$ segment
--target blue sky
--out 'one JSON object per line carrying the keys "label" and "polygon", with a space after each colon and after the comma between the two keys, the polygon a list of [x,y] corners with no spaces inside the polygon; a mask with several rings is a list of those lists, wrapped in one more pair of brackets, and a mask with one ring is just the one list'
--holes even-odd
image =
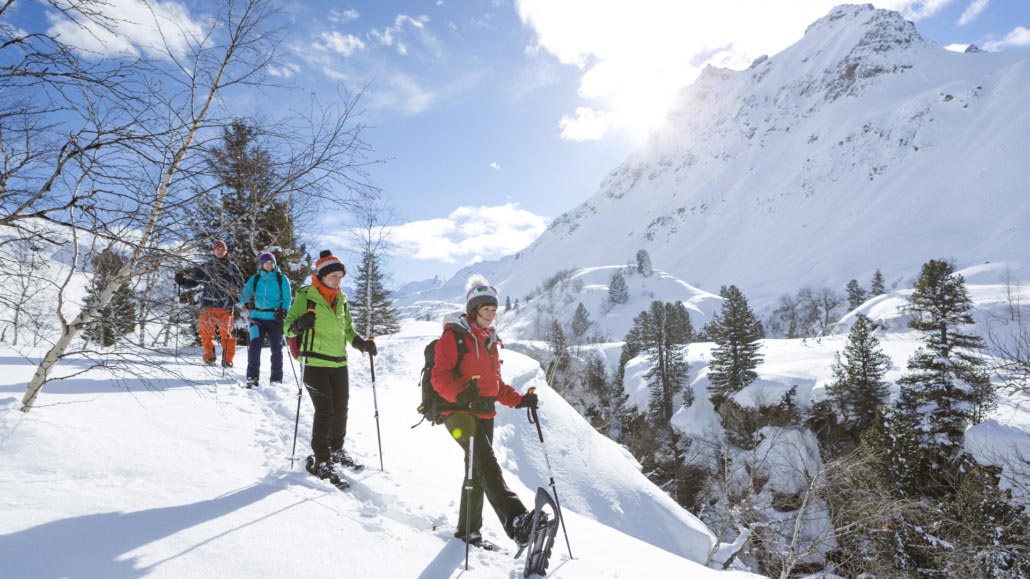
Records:
{"label": "blue sky", "polygon": [[[387,265],[395,284],[452,273],[468,264],[512,253],[531,243],[550,220],[592,196],[604,176],[646,139],[679,89],[691,83],[705,63],[741,69],[763,53],[772,55],[799,39],[807,26],[840,2],[821,0],[474,0],[342,1],[312,0],[284,4],[290,24],[283,59],[273,72],[296,87],[298,103],[313,91],[322,100],[333,99],[339,82],[353,89],[365,85],[363,120],[373,127],[364,135],[383,162],[373,168],[372,177],[398,211],[397,252]],[[882,0],[873,5],[902,11],[924,36],[942,46],[974,44],[988,50],[1026,50],[1030,45],[1030,0]],[[318,248],[343,249],[348,243],[344,216],[329,215],[304,235]],[[16,11],[10,18],[21,27],[54,30],[70,37],[82,35],[56,14],[45,14],[39,8]],[[177,11],[189,18],[202,19],[205,2],[153,4],[158,11]],[[140,0],[108,0],[123,19],[147,18]],[[260,112],[285,103],[254,101],[232,105]],[[109,49],[137,41],[108,39]]]}

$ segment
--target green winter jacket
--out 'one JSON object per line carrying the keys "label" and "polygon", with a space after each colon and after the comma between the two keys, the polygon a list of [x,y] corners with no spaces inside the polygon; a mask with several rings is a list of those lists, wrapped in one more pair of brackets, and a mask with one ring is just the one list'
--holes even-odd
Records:
{"label": "green winter jacket", "polygon": [[335,313],[325,299],[315,287],[308,285],[298,289],[284,321],[283,332],[288,337],[297,336],[290,329],[292,322],[306,313],[309,301],[313,302],[315,313],[315,327],[301,339],[299,357],[306,357],[306,364],[315,367],[339,367],[347,365],[346,344],[352,344],[357,334],[353,326],[346,295],[340,292]]}

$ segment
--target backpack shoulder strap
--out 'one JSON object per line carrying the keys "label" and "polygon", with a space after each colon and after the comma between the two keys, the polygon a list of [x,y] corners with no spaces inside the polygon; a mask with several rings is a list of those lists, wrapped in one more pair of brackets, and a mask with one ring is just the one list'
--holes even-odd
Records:
{"label": "backpack shoulder strap", "polygon": [[457,355],[456,363],[451,373],[457,374],[459,371],[463,357],[467,353],[468,349],[465,342],[465,336],[461,333],[452,329],[448,329],[453,335],[456,343]]}
{"label": "backpack shoulder strap", "polygon": [[[279,300],[279,305],[281,309],[283,302],[283,292],[282,285],[283,277],[281,272],[277,270],[276,272],[277,274],[278,287],[280,295]],[[256,292],[256,280],[255,282],[255,294]]]}

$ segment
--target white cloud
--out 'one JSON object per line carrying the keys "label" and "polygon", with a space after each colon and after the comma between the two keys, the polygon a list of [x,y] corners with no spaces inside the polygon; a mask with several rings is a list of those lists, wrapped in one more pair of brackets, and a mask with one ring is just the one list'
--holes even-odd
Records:
{"label": "white cloud", "polygon": [[520,208],[516,202],[499,206],[487,207],[460,207],[445,218],[410,222],[394,228],[390,231],[391,240],[398,246],[400,253],[413,259],[468,264],[512,254],[523,249],[535,240],[546,228],[547,219]]}
{"label": "white cloud", "polygon": [[400,111],[405,114],[412,115],[424,112],[436,101],[437,96],[435,92],[425,87],[411,76],[403,73],[393,72],[379,78],[377,83],[369,88],[367,95],[371,106],[378,108],[386,108]]}
{"label": "white cloud", "polygon": [[989,4],[989,0],[973,0],[962,13],[958,22],[958,26],[965,26],[972,22],[982,14]]}
{"label": "white cloud", "polygon": [[113,19],[107,28],[82,17],[75,21],[69,18],[74,12],[62,14],[48,12],[46,16],[50,25],[47,33],[59,36],[63,42],[98,58],[113,55],[139,56],[141,52],[153,57],[181,56],[187,53],[190,45],[199,41],[203,34],[203,27],[192,19],[187,8],[178,2],[145,2],[141,0],[109,0],[96,6]]}
{"label": "white cloud", "polygon": [[1019,26],[1009,32],[1001,41],[993,41],[985,43],[983,49],[990,51],[998,51],[1006,49],[1004,48],[1030,46],[1030,28]]}
{"label": "white cloud", "polygon": [[612,122],[612,115],[603,111],[595,111],[586,107],[578,107],[575,117],[564,116],[559,122],[562,139],[572,141],[588,141],[601,139],[608,131]]}
{"label": "white cloud", "polygon": [[[671,2],[667,0],[516,0],[517,13],[523,23],[535,34],[525,50],[528,58],[539,50],[553,55],[560,63],[581,69],[579,94],[588,110],[603,110],[607,113],[601,120],[587,113],[566,114],[560,123],[564,137],[585,140],[615,130],[627,131],[642,141],[664,118],[678,91],[694,81],[705,64],[744,69],[758,56],[775,54],[801,38],[808,25],[827,14],[840,0],[798,0],[775,2],[767,0],[737,0],[733,2]],[[953,0],[873,0],[877,7],[899,10],[911,18],[921,19],[937,12]]]}
{"label": "white cloud", "polygon": [[951,51],[960,53],[964,53],[966,49],[971,45],[967,44],[950,44],[943,47],[946,48],[944,49]]}
{"label": "white cloud", "polygon": [[360,13],[353,9],[341,10],[330,9],[328,20],[331,22],[338,23],[346,23],[360,18]]}
{"label": "white cloud", "polygon": [[396,17],[393,25],[382,30],[373,29],[369,32],[369,36],[378,41],[380,45],[395,47],[399,54],[404,55],[408,54],[408,47],[398,39],[405,33],[406,26],[421,34],[423,42],[432,46],[437,45],[436,39],[426,30],[425,23],[429,22],[429,17],[424,15],[413,17],[402,14]]}
{"label": "white cloud", "polygon": [[359,38],[350,34],[343,34],[335,30],[330,32],[324,32],[319,35],[323,42],[312,43],[312,47],[320,50],[334,52],[346,56],[350,56],[356,51],[366,49],[366,44]]}
{"label": "white cloud", "polygon": [[488,166],[488,167],[497,171],[501,171],[501,167],[498,163],[494,162],[491,162]]}
{"label": "white cloud", "polygon": [[294,63],[287,63],[282,66],[269,66],[267,70],[269,74],[274,77],[289,78],[300,72],[300,66]]}

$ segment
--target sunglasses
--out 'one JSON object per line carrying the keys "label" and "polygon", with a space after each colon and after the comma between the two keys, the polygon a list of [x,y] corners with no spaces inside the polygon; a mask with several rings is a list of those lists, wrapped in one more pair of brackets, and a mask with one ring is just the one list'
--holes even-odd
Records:
{"label": "sunglasses", "polygon": [[491,292],[495,294],[498,292],[493,286],[482,285],[474,288],[469,292],[470,295],[474,294]]}

